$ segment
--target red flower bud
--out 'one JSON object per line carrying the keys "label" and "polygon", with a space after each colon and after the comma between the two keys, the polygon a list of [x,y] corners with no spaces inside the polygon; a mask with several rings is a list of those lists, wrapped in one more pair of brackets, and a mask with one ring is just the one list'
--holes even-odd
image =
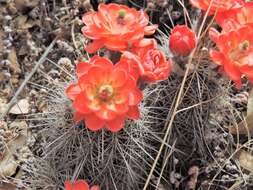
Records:
{"label": "red flower bud", "polygon": [[194,32],[189,28],[187,26],[183,25],[184,26],[178,26],[174,27],[170,36],[169,43],[170,50],[171,50],[173,54],[178,55],[186,56],[190,54],[191,51],[195,48],[196,44],[196,36]]}

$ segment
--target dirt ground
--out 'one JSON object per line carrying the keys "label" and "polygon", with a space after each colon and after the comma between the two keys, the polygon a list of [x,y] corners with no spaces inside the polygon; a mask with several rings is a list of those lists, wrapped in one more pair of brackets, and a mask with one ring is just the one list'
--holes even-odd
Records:
{"label": "dirt ground", "polygon": [[[100,140],[103,136],[89,134],[83,129],[76,129],[66,137],[61,136],[70,131],[63,126],[70,126],[66,118],[71,117],[68,109],[60,92],[71,80],[77,63],[90,57],[83,49],[89,40],[80,33],[83,24],[81,18],[85,12],[96,9],[100,1],[90,0],[0,0],[0,190],[23,189],[63,189],[63,182],[66,178],[75,174],[76,169],[70,159],[65,157],[69,149],[77,152],[83,150],[82,143],[86,142],[88,138]],[[242,90],[235,89],[230,81],[217,72],[218,68],[208,60],[208,55],[204,48],[211,48],[215,45],[206,36],[206,41],[202,43],[198,54],[194,59],[194,64],[201,58],[201,65],[193,68],[186,80],[185,93],[179,108],[180,112],[176,117],[165,148],[159,160],[157,170],[152,177],[150,189],[154,189],[157,183],[157,190],[186,189],[221,190],[225,189],[234,190],[251,190],[253,182],[252,130],[252,119],[246,117],[248,108],[252,106],[252,85],[245,81]],[[133,186],[120,182],[126,180],[123,174],[115,172],[115,184],[111,181],[107,182],[105,176],[111,173],[104,173],[102,177],[95,172],[87,175],[86,166],[77,171],[81,177],[89,176],[90,181],[92,177],[100,176],[91,182],[105,181],[104,189],[129,189],[136,190],[144,183],[163,138],[166,124],[170,119],[170,112],[182,81],[185,69],[185,59],[176,60],[178,68],[174,72],[168,81],[149,86],[145,91],[147,95],[144,100],[142,106],[147,108],[142,112],[147,114],[141,122],[128,125],[147,125],[147,130],[138,135],[134,131],[130,131],[132,139],[128,139],[125,133],[118,137],[122,147],[126,141],[131,145],[136,140],[145,141],[142,146],[148,146],[146,150],[150,155],[151,159],[147,159],[144,165],[141,160],[133,161],[133,170],[140,171],[140,175]],[[166,45],[171,26],[179,24],[185,24],[184,8],[175,0],[144,1],[116,0],[107,2],[122,3],[139,9],[143,8],[149,14],[151,22],[159,25],[159,32],[154,36],[159,40],[161,49],[166,49]],[[199,12],[192,8],[188,1],[184,1],[184,5],[193,20],[198,18]],[[73,162],[81,163],[83,155],[73,154]],[[132,148],[141,156],[146,154],[141,147]],[[245,117],[249,125],[247,131],[241,122]],[[140,165],[148,170],[141,174]],[[62,109],[66,112],[61,115],[56,112]],[[48,122],[53,116],[57,121]],[[150,132],[150,125],[157,128]],[[124,155],[126,159],[134,158]],[[140,139],[141,134],[146,138]],[[99,146],[94,142],[93,147]],[[58,129],[51,129],[58,125]],[[79,140],[77,134],[82,135]],[[105,138],[109,135],[105,132]],[[55,140],[61,138],[61,142]]]}

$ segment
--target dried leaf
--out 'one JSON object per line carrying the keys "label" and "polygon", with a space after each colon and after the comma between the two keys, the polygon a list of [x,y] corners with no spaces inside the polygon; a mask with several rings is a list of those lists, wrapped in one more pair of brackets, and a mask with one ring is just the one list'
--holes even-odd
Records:
{"label": "dried leaf", "polygon": [[14,175],[16,171],[18,164],[15,160],[12,154],[8,153],[6,153],[6,155],[4,157],[0,162],[0,176],[8,177]]}
{"label": "dried leaf", "polygon": [[16,188],[16,186],[12,184],[6,183],[2,183],[4,184],[0,184],[0,190],[15,190]]}
{"label": "dried leaf", "polygon": [[20,148],[24,145],[25,145],[27,136],[27,132],[28,131],[24,132],[16,138],[8,143],[7,146],[6,151],[4,155],[4,157],[0,162],[0,176],[8,177],[13,175],[16,173],[16,169],[17,169],[19,163],[16,161],[13,155],[16,151],[16,150]]}
{"label": "dried leaf", "polygon": [[38,26],[42,25],[41,24],[40,20],[33,20],[29,19],[21,28],[22,29],[28,29],[33,27],[37,25]]}
{"label": "dried leaf", "polygon": [[235,134],[239,133],[240,134],[249,134],[253,135],[253,89],[250,90],[249,96],[247,108],[247,116],[246,116],[244,121],[240,122],[237,126],[233,126],[229,128],[230,133]]}
{"label": "dried leaf", "polygon": [[39,4],[40,0],[14,0],[15,4],[15,6],[18,10],[22,10],[28,7],[31,8],[33,8]]}
{"label": "dried leaf", "polygon": [[249,96],[247,108],[247,115],[249,115],[253,114],[253,88],[252,88],[249,94]]}
{"label": "dried leaf", "polygon": [[4,112],[7,108],[8,106],[5,99],[0,98],[0,116],[3,112],[4,114]]}
{"label": "dried leaf", "polygon": [[27,21],[28,17],[29,16],[23,15],[19,15],[17,18],[16,16],[15,23],[18,29],[21,29]]}
{"label": "dried leaf", "polygon": [[0,52],[2,52],[4,48],[3,41],[3,39],[2,39],[4,35],[4,33],[1,29],[0,31]]}
{"label": "dried leaf", "polygon": [[9,113],[18,115],[19,114],[25,114],[29,113],[29,103],[28,99],[22,99],[18,101],[17,104],[14,105],[9,112]]}
{"label": "dried leaf", "polygon": [[9,124],[8,128],[11,130],[19,133],[19,135],[27,136],[27,131],[28,127],[26,122],[24,121],[16,121],[12,122],[11,124]]}
{"label": "dried leaf", "polygon": [[238,161],[239,161],[241,167],[251,172],[253,172],[253,155],[251,153],[244,150],[241,150],[239,153],[238,157]]}
{"label": "dried leaf", "polygon": [[16,52],[17,51],[13,48],[8,55],[8,59],[10,62],[10,69],[15,73],[21,73],[21,70],[18,63]]}

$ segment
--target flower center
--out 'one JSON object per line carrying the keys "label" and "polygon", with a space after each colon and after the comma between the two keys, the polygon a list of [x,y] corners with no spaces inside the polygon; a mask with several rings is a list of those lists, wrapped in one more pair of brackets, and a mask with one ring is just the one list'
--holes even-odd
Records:
{"label": "flower center", "polygon": [[239,46],[235,49],[231,50],[229,54],[229,58],[235,62],[239,65],[243,64],[245,59],[245,58],[249,56],[249,51],[251,47],[251,42],[247,40],[246,40],[239,44]]}
{"label": "flower center", "polygon": [[102,101],[106,101],[110,100],[113,94],[113,87],[110,85],[103,85],[99,88],[98,93],[98,98]]}
{"label": "flower center", "polygon": [[250,44],[251,43],[247,40],[244,41],[244,42],[239,45],[239,48],[241,52],[245,52],[245,51],[249,50]]}
{"label": "flower center", "polygon": [[118,15],[119,18],[124,18],[126,14],[126,11],[124,9],[120,9],[122,10],[119,10]]}
{"label": "flower center", "polygon": [[126,13],[127,12],[123,9],[122,9],[120,10],[119,10],[117,19],[117,23],[121,25],[125,25],[125,20],[124,20]]}

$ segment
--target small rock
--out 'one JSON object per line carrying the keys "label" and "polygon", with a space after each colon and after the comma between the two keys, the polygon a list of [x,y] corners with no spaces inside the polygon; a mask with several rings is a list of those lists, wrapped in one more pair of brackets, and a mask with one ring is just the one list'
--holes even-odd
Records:
{"label": "small rock", "polygon": [[5,32],[7,33],[11,33],[13,31],[9,26],[5,26],[3,27]]}
{"label": "small rock", "polygon": [[17,104],[12,107],[9,113],[18,115],[19,114],[25,114],[29,113],[29,104],[28,99],[22,99],[20,100],[19,100]]}
{"label": "small rock", "polygon": [[7,108],[7,104],[5,100],[1,99],[0,100],[0,116],[3,112],[4,114],[4,112]]}
{"label": "small rock", "polygon": [[3,18],[6,20],[11,20],[13,18],[9,15],[7,15]]}
{"label": "small rock", "polygon": [[18,74],[21,73],[20,65],[19,64],[17,59],[16,50],[14,49],[12,49],[8,55],[8,59],[10,62],[11,63],[10,66],[11,71],[13,71],[13,72]]}

